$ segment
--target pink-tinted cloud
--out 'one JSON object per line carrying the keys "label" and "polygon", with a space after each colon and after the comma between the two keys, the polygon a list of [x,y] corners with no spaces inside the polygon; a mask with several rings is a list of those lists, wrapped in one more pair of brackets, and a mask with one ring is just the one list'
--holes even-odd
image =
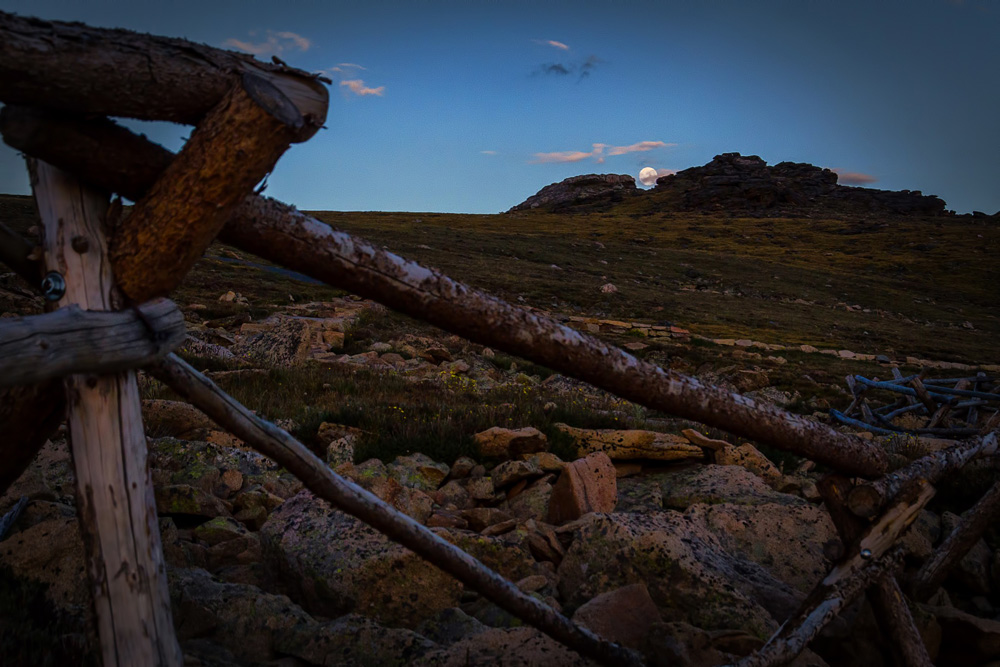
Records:
{"label": "pink-tinted cloud", "polygon": [[570,47],[564,43],[558,41],[552,40],[537,40],[537,39],[533,42],[540,44],[551,46],[560,50],[568,51]]}
{"label": "pink-tinted cloud", "polygon": [[852,172],[837,168],[831,170],[838,175],[838,183],[846,185],[864,185],[874,183],[878,181],[877,177],[858,172]]}
{"label": "pink-tinted cloud", "polygon": [[[313,45],[309,39],[290,31],[278,31],[266,30],[266,40],[258,42],[249,40],[245,41],[234,38],[230,38],[224,42],[224,46],[243,51],[255,55],[278,55],[290,51],[306,51]],[[257,33],[251,31],[250,36],[254,37]]]}
{"label": "pink-tinted cloud", "polygon": [[369,96],[367,95],[383,96],[385,88],[383,85],[376,88],[366,87],[363,80],[359,79],[353,79],[351,80],[345,80],[340,82],[340,86],[344,86],[358,96]]}
{"label": "pink-tinted cloud", "polygon": [[603,163],[606,156],[616,156],[636,152],[642,152],[664,147],[674,146],[677,144],[670,144],[660,141],[643,141],[627,146],[612,146],[601,143],[592,144],[593,150],[589,152],[577,151],[565,151],[534,154],[534,159],[530,163],[555,163],[578,162],[592,157],[598,163]]}
{"label": "pink-tinted cloud", "polygon": [[579,162],[591,157],[595,157],[599,163],[604,161],[600,156],[604,148],[604,144],[593,144],[594,148],[591,152],[573,151],[569,151],[542,153],[536,153],[531,163],[537,164],[544,163],[562,163]]}
{"label": "pink-tinted cloud", "polygon": [[674,169],[657,169],[657,178],[661,177],[675,174],[680,170]]}
{"label": "pink-tinted cloud", "polygon": [[672,146],[676,146],[676,144],[670,144],[660,141],[643,141],[627,146],[617,146],[609,147],[608,156],[620,155],[635,152],[642,152],[652,150],[658,148]]}

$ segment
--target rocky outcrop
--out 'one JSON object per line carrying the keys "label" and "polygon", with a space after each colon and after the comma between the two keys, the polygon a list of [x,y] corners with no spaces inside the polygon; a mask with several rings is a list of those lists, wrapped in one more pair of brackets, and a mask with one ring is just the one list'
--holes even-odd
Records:
{"label": "rocky outcrop", "polygon": [[837,174],[830,170],[803,163],[782,162],[770,168],[759,156],[744,156],[738,153],[726,153],[717,156],[707,165],[692,168],[659,178],[655,190],[650,193],[660,210],[731,212],[737,214],[800,215],[820,208],[827,213],[837,212],[874,213],[906,215],[939,215],[944,212],[945,202],[937,197],[924,195],[918,191],[889,191],[839,185]]}
{"label": "rocky outcrop", "polygon": [[705,165],[684,170],[658,178],[656,187],[649,191],[637,189],[632,176],[608,174],[576,176],[547,186],[509,212],[538,209],[554,212],[585,212],[610,210],[620,203],[636,197],[655,212],[689,211],[747,216],[805,216],[815,214],[868,214],[938,216],[945,213],[945,202],[938,197],[908,190],[894,191],[839,185],[836,172],[806,163],[782,162],[770,167],[759,156],[723,153]]}
{"label": "rocky outcrop", "polygon": [[598,210],[614,205],[639,192],[632,176],[623,174],[589,174],[569,178],[547,186],[520,204],[511,208],[510,212],[540,208],[555,211],[571,208],[577,210],[582,206],[589,210]]}

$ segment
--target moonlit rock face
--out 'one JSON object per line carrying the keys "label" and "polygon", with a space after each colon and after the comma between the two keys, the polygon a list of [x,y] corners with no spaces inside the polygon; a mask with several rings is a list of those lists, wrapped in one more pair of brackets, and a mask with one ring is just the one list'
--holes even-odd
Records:
{"label": "moonlit rock face", "polygon": [[639,173],[639,182],[647,186],[654,185],[658,177],[658,173],[657,170],[651,167],[644,167]]}

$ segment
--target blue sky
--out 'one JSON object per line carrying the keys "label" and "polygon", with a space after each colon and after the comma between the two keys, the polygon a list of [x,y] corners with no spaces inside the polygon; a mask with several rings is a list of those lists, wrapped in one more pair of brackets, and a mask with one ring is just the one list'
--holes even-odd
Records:
{"label": "blue sky", "polygon": [[[779,1],[631,2],[502,2],[319,2],[111,1],[0,0],[0,9],[50,19],[83,21],[95,26],[121,27],[278,56],[294,67],[328,73],[333,80],[327,128],[307,143],[292,146],[269,179],[268,194],[306,209],[492,213],[508,209],[551,182],[584,173],[637,173],[646,166],[669,171],[700,165],[723,151],[758,155],[772,164],[789,159],[839,169],[844,182],[938,194],[957,212],[1000,210],[1000,1],[982,0]],[[29,192],[21,161],[11,148],[0,147],[0,192]],[[164,124],[132,123],[152,138],[177,151],[190,130]]]}

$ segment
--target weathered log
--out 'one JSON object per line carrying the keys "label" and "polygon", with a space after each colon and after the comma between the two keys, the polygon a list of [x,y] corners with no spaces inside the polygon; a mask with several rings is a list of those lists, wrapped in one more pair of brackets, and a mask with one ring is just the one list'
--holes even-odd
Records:
{"label": "weathered log", "polygon": [[[927,424],[927,428],[934,428],[943,423],[947,416],[949,415],[953,408],[952,404],[945,404],[942,405],[931,417]],[[973,383],[963,379],[955,384],[955,389],[964,390],[970,387]],[[958,403],[953,406],[957,408],[962,404]]]}
{"label": "weathered log", "polygon": [[[932,662],[907,605],[905,598],[893,573],[887,573],[872,586],[867,589],[867,596],[875,612],[875,618],[883,633],[891,639],[895,650],[905,667],[931,667]],[[844,546],[845,550],[860,539],[868,523],[848,510],[846,504],[852,485],[851,480],[841,475],[832,474],[825,477],[816,485]]]}
{"label": "weathered log", "polygon": [[946,399],[940,393],[936,393],[932,395],[924,386],[920,377],[911,379],[910,384],[917,398],[926,408],[929,415],[934,415],[937,407],[934,400],[936,399],[946,403]]}
{"label": "weathered log", "polygon": [[997,450],[997,435],[996,432],[931,453],[873,482],[860,484],[852,489],[848,498],[848,508],[858,516],[871,518],[909,482],[916,479],[924,479],[931,483],[936,483],[944,474],[962,467],[976,456],[993,455]]}
{"label": "weathered log", "polygon": [[890,637],[904,667],[933,667],[933,662],[925,644],[916,626],[905,597],[893,572],[887,572],[868,589],[877,620],[884,633]]}
{"label": "weathered log", "polygon": [[0,494],[5,493],[27,468],[37,453],[64,420],[66,407],[64,389],[60,379],[31,385],[22,385],[0,389],[0,436]]}
{"label": "weathered log", "polygon": [[979,540],[988,528],[1000,518],[1000,482],[996,482],[990,489],[973,507],[963,514],[961,519],[953,531],[926,561],[914,577],[911,588],[914,599],[924,602],[935,593],[950,572]]}
{"label": "weathered log", "polygon": [[203,253],[236,208],[273,166],[287,148],[295,130],[302,125],[301,115],[281,92],[263,80],[244,73],[241,81],[193,132],[190,139],[148,192],[139,200],[112,237],[110,250],[118,286],[135,303],[166,294],[179,284],[193,264]]}
{"label": "weathered log", "polygon": [[[856,382],[870,388],[882,389],[907,396],[920,398],[918,389],[914,386],[908,387],[898,385],[894,382],[884,381],[876,381],[865,378],[862,376],[855,376]],[[954,397],[945,395],[943,391],[946,387],[933,387],[934,392],[929,392],[921,383],[920,387],[923,392],[926,399],[923,404],[927,406],[929,400],[932,412],[937,407],[933,400],[945,402],[955,401]],[[911,384],[919,382],[919,378],[915,377],[910,380]]]}
{"label": "weathered log", "polygon": [[737,663],[739,667],[760,667],[785,663],[795,658],[822,629],[849,603],[872,583],[885,574],[895,571],[904,555],[900,548],[893,548],[894,543],[913,522],[919,513],[934,495],[934,488],[922,480],[917,480],[906,487],[893,505],[850,546],[847,554],[809,595],[794,615],[782,625],[761,649]]}
{"label": "weathered log", "polygon": [[172,301],[157,300],[138,307],[135,311],[105,312],[82,311],[76,304],[48,314],[0,320],[0,386],[34,383],[71,374],[112,373],[140,367],[159,359],[182,343],[185,336],[184,316]]}
{"label": "weathered log", "polygon": [[181,39],[153,36],[125,30],[95,28],[83,24],[41,20],[0,12],[0,101],[9,104],[36,106],[74,113],[129,117],[150,120],[163,120],[196,125],[223,100],[241,74],[248,72],[271,83],[288,97],[305,120],[294,140],[305,141],[325,123],[329,96],[328,89],[315,75],[283,66],[261,62],[248,55],[222,50]]}
{"label": "weathered log", "polygon": [[867,588],[882,577],[891,575],[901,564],[903,557],[902,551],[897,549],[886,556],[872,561],[864,568],[853,572],[847,577],[832,585],[821,585],[814,590],[797,613],[782,625],[763,647],[736,663],[736,667],[768,667],[787,664],[796,658],[822,630],[829,623],[840,614],[842,610]]}
{"label": "weathered log", "polygon": [[22,237],[0,221],[0,262],[7,265],[17,274],[31,285],[37,288],[41,277],[40,263],[29,258],[32,250],[31,245]]}
{"label": "weathered log", "polygon": [[[876,445],[775,407],[758,404],[746,397],[703,384],[693,378],[654,366],[542,315],[521,309],[346,233],[340,232],[278,201],[250,195],[222,230],[220,240],[335,286],[372,299],[473,341],[532,360],[641,404],[714,426],[744,437],[759,440],[850,474],[876,476],[888,469],[888,456]],[[136,134],[107,145],[87,161],[88,178],[100,186],[134,199],[151,186],[121,169],[105,172],[100,166],[109,160],[129,164],[162,161],[163,151]],[[6,143],[59,165],[66,146],[44,141],[44,131],[24,132],[25,122],[20,122],[18,133],[0,115],[0,127]]]}
{"label": "weathered log", "polygon": [[[69,411],[68,421],[77,486],[76,506],[84,545],[104,667],[134,665],[180,666],[182,658],[174,631],[151,478],[146,459],[146,444],[135,372],[129,371],[111,375],[71,375],[65,381]],[[111,307],[114,285],[102,227],[108,206],[106,195],[82,186],[75,178],[45,163],[31,164],[32,184],[45,233],[46,269],[62,273],[67,287],[57,306],[76,304],[85,309],[105,310]]]}
{"label": "weathered log", "polygon": [[576,625],[547,605],[528,595],[468,554],[362,488],[338,475],[301,443],[279,427],[259,418],[174,354],[170,354],[162,361],[147,368],[150,373],[208,416],[219,425],[296,475],[310,491],[342,510],[358,518],[416,553],[506,610],[583,655],[608,665],[641,664],[638,658],[626,649],[601,639],[589,631]]}

